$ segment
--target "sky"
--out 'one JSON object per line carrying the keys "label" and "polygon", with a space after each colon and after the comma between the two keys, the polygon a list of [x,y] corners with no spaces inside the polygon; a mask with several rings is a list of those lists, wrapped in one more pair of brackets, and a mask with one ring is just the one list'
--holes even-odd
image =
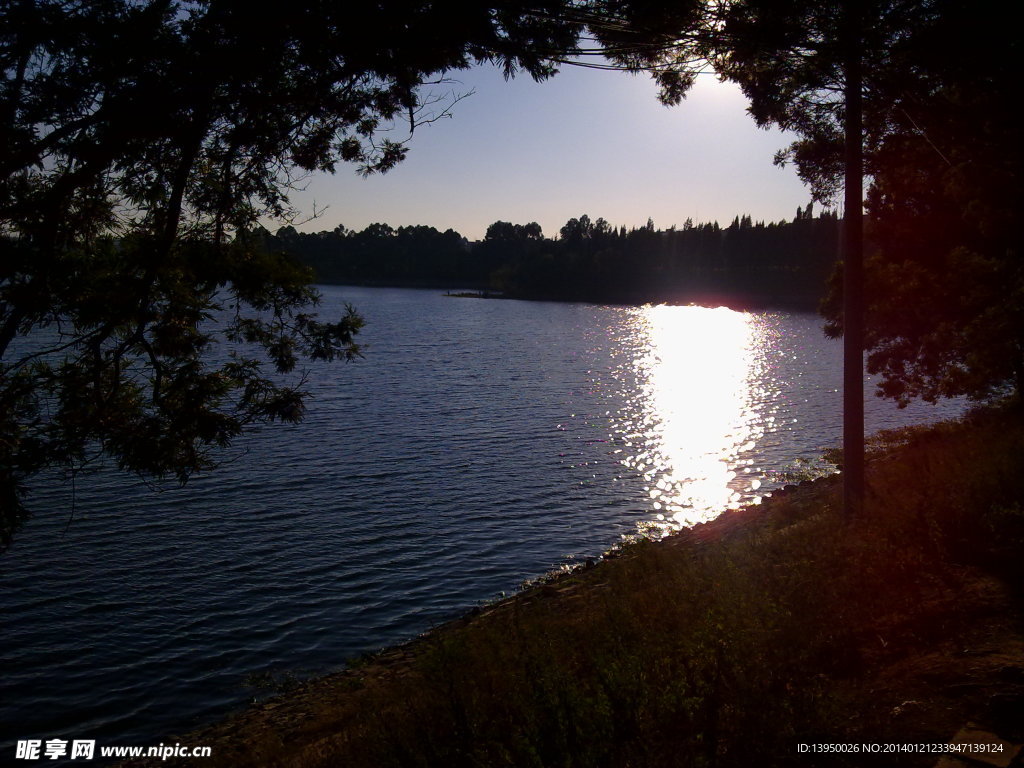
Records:
{"label": "sky", "polygon": [[[792,140],[783,132],[759,129],[745,111],[747,102],[736,86],[719,83],[713,75],[700,76],[694,89],[679,107],[666,108],[656,100],[656,87],[647,76],[568,66],[553,78],[538,84],[525,75],[506,82],[498,69],[488,66],[451,74],[456,82],[432,88],[438,96],[473,93],[453,106],[452,116],[417,128],[406,159],[386,174],[361,179],[351,165],[339,165],[336,175],[316,174],[292,200],[305,216],[322,208],[321,216],[296,227],[303,231],[331,230],[340,225],[359,231],[375,221],[397,226],[424,224],[443,230],[452,228],[472,240],[482,238],[489,224],[499,220],[522,224],[537,221],[551,238],[571,216],[605,217],[613,226],[640,227],[651,217],[658,228],[715,220],[726,226],[738,214],[750,214],[755,221],[789,219],[811,199],[790,165],[783,169],[772,164],[774,153]],[[407,129],[388,134],[393,139],[405,138]]]}

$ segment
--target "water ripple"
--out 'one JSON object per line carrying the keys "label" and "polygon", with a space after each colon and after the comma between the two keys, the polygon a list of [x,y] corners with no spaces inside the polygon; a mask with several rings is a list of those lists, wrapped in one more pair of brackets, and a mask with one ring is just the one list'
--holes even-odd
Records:
{"label": "water ripple", "polygon": [[[0,751],[16,738],[95,738],[101,744],[154,744],[236,707],[254,695],[245,682],[254,672],[336,670],[346,659],[410,637],[567,560],[597,554],[643,525],[671,526],[770,491],[776,481],[768,473],[839,442],[840,347],[823,338],[814,316],[689,308],[632,308],[505,301],[455,301],[419,291],[328,288],[323,308],[329,314],[350,300],[368,316],[366,359],[347,365],[309,364],[309,386],[315,396],[306,423],[267,430],[232,449],[222,470],[158,492],[111,472],[78,482],[71,525],[72,493],[57,477],[43,480],[32,501],[38,512],[0,561]],[[901,412],[871,399],[868,428],[875,429],[942,415],[917,408]]]}

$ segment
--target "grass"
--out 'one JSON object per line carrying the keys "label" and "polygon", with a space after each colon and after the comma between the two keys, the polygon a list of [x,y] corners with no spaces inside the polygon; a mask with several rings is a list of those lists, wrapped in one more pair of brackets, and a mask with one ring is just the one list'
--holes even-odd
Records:
{"label": "grass", "polygon": [[796,754],[796,743],[946,740],[994,694],[1024,694],[1023,596],[1008,585],[1024,585],[1024,517],[1020,479],[1024,441],[1020,412],[1007,407],[977,412],[962,421],[877,435],[869,459],[866,519],[848,522],[840,518],[838,477],[827,478],[660,542],[640,541],[594,567],[577,570],[486,608],[342,674],[300,685],[294,692],[189,737],[193,744],[213,744],[215,756],[202,765],[523,767],[590,766],[933,765],[936,756],[913,755],[865,763],[863,755],[819,757]]}

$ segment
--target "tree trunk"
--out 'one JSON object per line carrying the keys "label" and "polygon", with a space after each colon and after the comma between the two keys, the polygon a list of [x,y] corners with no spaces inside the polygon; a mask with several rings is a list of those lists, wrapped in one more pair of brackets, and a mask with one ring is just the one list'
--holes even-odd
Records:
{"label": "tree trunk", "polygon": [[844,515],[848,521],[858,517],[863,513],[864,495],[864,458],[863,289],[863,203],[861,18],[858,0],[846,0],[845,85],[845,178],[843,238],[844,284],[843,327],[844,348],[843,441]]}

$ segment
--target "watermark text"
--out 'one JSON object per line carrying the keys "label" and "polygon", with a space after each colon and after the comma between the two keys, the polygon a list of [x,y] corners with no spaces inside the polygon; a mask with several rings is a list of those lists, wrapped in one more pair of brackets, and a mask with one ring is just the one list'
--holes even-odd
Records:
{"label": "watermark text", "polygon": [[17,740],[14,757],[19,760],[55,760],[63,758],[73,760],[91,760],[98,756],[104,758],[122,758],[153,757],[165,760],[172,758],[202,758],[211,756],[211,747],[207,746],[190,747],[176,743],[172,745],[162,743],[156,746],[101,746],[97,749],[95,740],[50,738]]}

